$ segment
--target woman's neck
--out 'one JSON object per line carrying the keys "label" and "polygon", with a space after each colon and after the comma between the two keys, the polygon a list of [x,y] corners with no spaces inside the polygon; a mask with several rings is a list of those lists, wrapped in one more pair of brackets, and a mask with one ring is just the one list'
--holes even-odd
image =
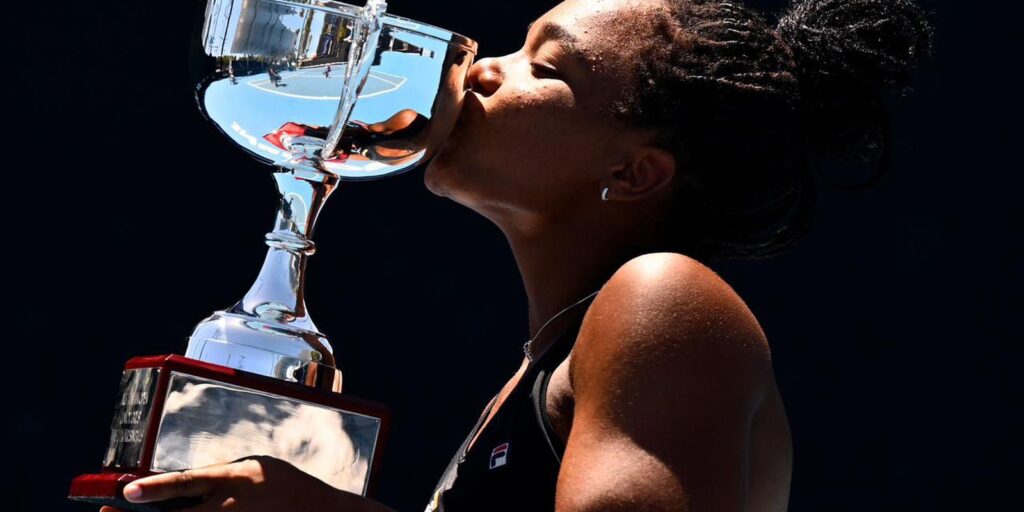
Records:
{"label": "woman's neck", "polygon": [[[590,230],[577,227],[566,226],[561,228],[546,229],[539,233],[524,234],[520,233],[506,234],[522,277],[529,304],[529,331],[531,339],[535,337],[542,326],[560,312],[601,287],[621,265],[643,251],[602,238]],[[553,321],[543,329],[543,338],[533,341],[533,353],[541,353],[555,334],[560,333],[569,320],[583,312],[568,312]]]}

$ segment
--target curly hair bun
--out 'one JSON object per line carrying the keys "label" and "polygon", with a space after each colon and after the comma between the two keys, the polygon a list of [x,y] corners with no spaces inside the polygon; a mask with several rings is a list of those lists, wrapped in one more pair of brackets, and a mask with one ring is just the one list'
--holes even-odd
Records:
{"label": "curly hair bun", "polygon": [[866,162],[879,161],[875,175],[856,188],[866,187],[876,182],[887,171],[889,156],[889,126],[881,95],[887,92],[907,93],[912,72],[920,58],[932,52],[933,30],[921,8],[911,0],[795,0],[779,20],[775,31],[792,50],[810,144],[820,157]]}
{"label": "curly hair bun", "polygon": [[780,19],[776,30],[793,51],[801,80],[812,82],[854,81],[861,85],[874,86],[889,89],[897,89],[907,85],[918,58],[931,52],[933,31],[920,7],[910,0],[796,0]]}

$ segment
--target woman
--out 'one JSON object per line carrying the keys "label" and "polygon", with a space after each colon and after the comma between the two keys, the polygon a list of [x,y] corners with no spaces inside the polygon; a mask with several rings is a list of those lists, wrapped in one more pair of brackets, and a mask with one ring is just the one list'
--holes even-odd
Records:
{"label": "woman", "polygon": [[[488,217],[504,231],[516,257],[528,295],[531,338],[521,368],[492,401],[439,482],[426,510],[691,511],[782,511],[787,509],[792,459],[789,427],[773,374],[768,343],[755,317],[731,288],[701,261],[769,256],[794,243],[808,229],[813,203],[812,163],[824,157],[888,155],[879,93],[905,83],[915,57],[929,49],[930,30],[920,10],[908,0],[801,0],[774,27],[738,3],[709,0],[567,0],[535,20],[519,52],[478,61],[470,71],[466,103],[452,137],[425,171],[426,187]],[[130,500],[146,502],[185,496],[206,496],[205,502],[187,511],[238,510],[387,511],[381,503],[333,489],[276,458],[255,457],[236,462],[150,477],[125,488]]]}

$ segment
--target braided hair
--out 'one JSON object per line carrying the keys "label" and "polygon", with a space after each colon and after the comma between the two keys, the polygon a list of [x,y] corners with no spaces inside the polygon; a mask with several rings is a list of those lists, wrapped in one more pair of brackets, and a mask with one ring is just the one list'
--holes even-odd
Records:
{"label": "braided hair", "polygon": [[931,52],[933,31],[922,11],[912,0],[795,0],[773,28],[762,16],[734,0],[665,0],[644,57],[636,64],[635,77],[612,107],[612,114],[635,128],[657,128],[657,144],[675,154],[678,167],[672,200],[673,218],[679,219],[670,243],[698,258],[752,259],[772,256],[795,243],[809,230],[814,210],[814,170],[823,161],[838,159],[877,164],[878,171],[865,185],[876,182],[888,165],[889,135],[883,100],[886,91],[905,92],[917,58]]}

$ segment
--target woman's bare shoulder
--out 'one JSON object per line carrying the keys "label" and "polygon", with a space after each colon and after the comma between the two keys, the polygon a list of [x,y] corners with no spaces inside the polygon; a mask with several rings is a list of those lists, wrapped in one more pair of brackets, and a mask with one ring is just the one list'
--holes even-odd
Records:
{"label": "woman's bare shoulder", "polygon": [[659,299],[669,299],[681,293],[712,293],[723,298],[743,302],[730,285],[712,269],[696,259],[681,253],[669,252],[646,253],[633,258],[621,265],[608,281],[601,292],[610,295],[628,293],[634,298]]}
{"label": "woman's bare shoulder", "polygon": [[631,363],[643,367],[699,357],[708,361],[733,362],[740,360],[749,363],[751,370],[772,380],[770,351],[766,337],[755,316],[742,299],[722,277],[698,260],[680,253],[660,252],[638,256],[623,264],[604,285],[585,315],[570,363],[570,378],[574,378],[579,366],[588,361],[599,366],[609,363],[628,369]]}
{"label": "woman's bare shoulder", "polygon": [[[622,266],[605,285],[587,311],[575,344],[569,370],[574,399],[572,424],[555,495],[569,508],[612,508],[616,504],[635,502],[638,496],[664,504],[666,510],[688,500],[708,510],[742,510],[748,484],[760,482],[761,474],[750,473],[750,468],[761,468],[766,462],[752,454],[752,419],[774,390],[766,341],[753,316],[732,289],[709,268],[686,256],[672,253],[653,253],[637,257]],[[784,460],[784,455],[772,455],[773,460]]]}

